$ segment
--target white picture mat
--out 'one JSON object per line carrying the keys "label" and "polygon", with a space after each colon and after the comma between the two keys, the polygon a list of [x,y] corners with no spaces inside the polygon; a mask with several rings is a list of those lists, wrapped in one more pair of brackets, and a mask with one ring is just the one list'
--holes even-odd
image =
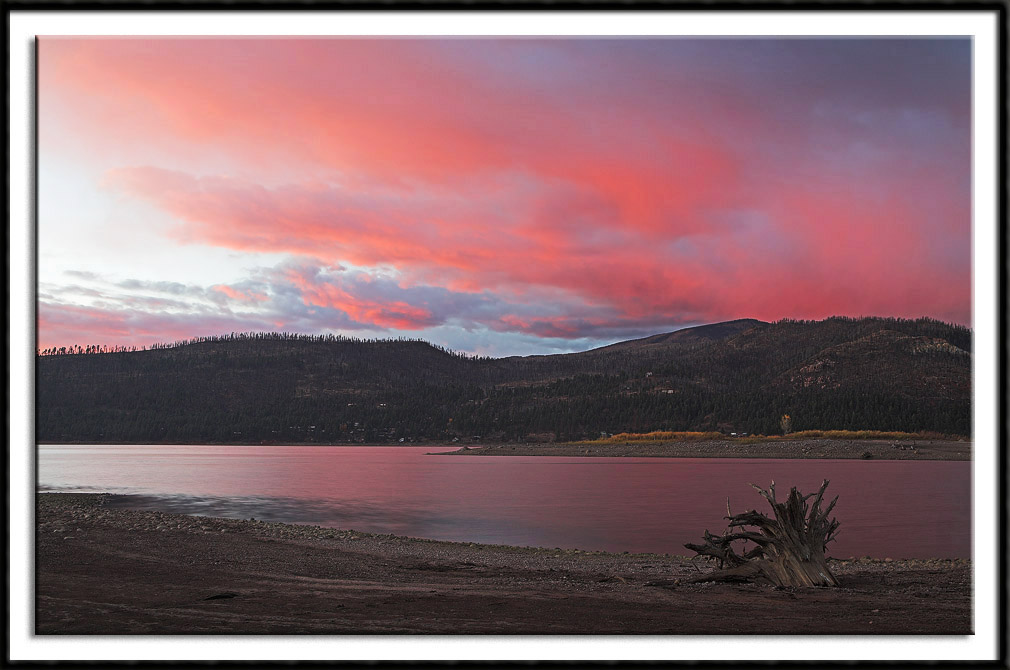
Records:
{"label": "white picture mat", "polygon": [[[12,660],[230,660],[437,659],[806,660],[994,660],[997,652],[997,503],[998,336],[997,155],[997,16],[995,12],[781,12],[721,12],[228,12],[11,11],[10,16],[10,245],[10,566],[10,656]],[[974,396],[974,636],[881,636],[853,637],[775,636],[535,636],[377,636],[302,637],[203,636],[185,637],[33,636],[33,507],[34,493],[34,244],[33,107],[35,35],[546,35],[795,36],[971,36],[973,40],[973,260]]]}

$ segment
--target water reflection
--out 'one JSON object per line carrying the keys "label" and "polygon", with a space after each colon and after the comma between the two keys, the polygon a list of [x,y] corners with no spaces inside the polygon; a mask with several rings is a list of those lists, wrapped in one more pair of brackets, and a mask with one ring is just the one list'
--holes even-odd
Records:
{"label": "water reflection", "polygon": [[690,459],[430,456],[431,447],[41,446],[39,450],[39,490],[105,491],[129,495],[115,504],[191,514],[300,523],[438,539],[615,551],[687,553],[682,543],[698,540],[704,530],[722,530],[728,495],[734,512],[765,508],[765,503],[747,484],[775,481],[783,496],[793,484],[806,491],[815,489],[823,478],[831,479],[829,494],[841,496],[835,513],[843,525],[829,553],[836,556],[963,557],[970,556],[970,462],[822,460]]}

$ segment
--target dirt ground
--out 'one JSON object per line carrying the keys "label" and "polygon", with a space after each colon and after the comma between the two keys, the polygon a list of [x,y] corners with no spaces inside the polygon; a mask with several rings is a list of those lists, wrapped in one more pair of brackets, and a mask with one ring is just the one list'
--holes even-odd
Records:
{"label": "dirt ground", "polygon": [[103,504],[104,495],[38,494],[37,515],[35,633],[40,634],[339,634],[343,633],[534,634],[969,634],[971,630],[971,562],[966,560],[885,561],[865,559],[830,562],[841,588],[784,589],[750,584],[679,583],[713,567],[684,557],[650,554],[619,554],[440,542],[305,526],[219,519],[117,509]]}
{"label": "dirt ground", "polygon": [[827,459],[848,459],[871,458],[881,460],[972,460],[972,442],[944,440],[881,440],[861,439],[855,440],[816,438],[812,439],[777,440],[749,443],[744,440],[709,440],[647,443],[639,442],[619,444],[521,444],[469,445],[448,453],[453,455],[592,456],[677,457]]}

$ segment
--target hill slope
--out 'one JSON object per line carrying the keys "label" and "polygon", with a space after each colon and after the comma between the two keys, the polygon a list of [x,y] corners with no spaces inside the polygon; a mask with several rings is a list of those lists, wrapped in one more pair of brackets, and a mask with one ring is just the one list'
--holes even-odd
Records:
{"label": "hill slope", "polygon": [[598,352],[622,350],[658,345],[708,342],[722,340],[755,327],[764,326],[769,324],[753,319],[741,319],[731,321],[692,327],[639,339],[616,343],[596,350]]}
{"label": "hill slope", "polygon": [[442,441],[475,436],[497,440],[577,439],[607,432],[666,430],[726,430],[776,434],[780,415],[791,414],[794,429],[871,429],[971,433],[971,330],[926,319],[915,320],[834,318],[816,322],[742,320],[678,331],[574,354],[486,359],[467,358],[418,341],[360,341],[261,334],[210,339],[150,351],[40,356],[37,361],[37,441],[42,442],[83,441],[128,442],[396,442],[399,438]]}

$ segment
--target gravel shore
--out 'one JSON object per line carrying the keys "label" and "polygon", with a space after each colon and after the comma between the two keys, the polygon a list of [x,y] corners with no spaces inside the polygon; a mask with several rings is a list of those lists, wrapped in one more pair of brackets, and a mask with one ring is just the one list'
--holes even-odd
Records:
{"label": "gravel shore", "polygon": [[441,453],[445,455],[500,456],[570,456],[613,457],[618,456],[684,458],[763,458],[786,459],[852,459],[869,458],[881,460],[972,460],[972,443],[953,440],[895,440],[814,438],[816,439],[790,439],[753,442],[732,439],[667,442],[634,442],[614,444],[571,443],[467,445],[455,451]]}
{"label": "gravel shore", "polygon": [[680,581],[712,568],[681,556],[593,552],[442,542],[298,525],[244,521],[127,510],[104,504],[110,496],[50,493],[37,495],[36,584],[35,630],[37,634],[286,633],[588,634],[595,633],[704,634],[733,633],[824,634],[889,633],[968,634],[971,629],[971,562],[966,560],[834,560],[830,563],[842,586],[834,589],[782,589],[750,584],[685,584]]}

